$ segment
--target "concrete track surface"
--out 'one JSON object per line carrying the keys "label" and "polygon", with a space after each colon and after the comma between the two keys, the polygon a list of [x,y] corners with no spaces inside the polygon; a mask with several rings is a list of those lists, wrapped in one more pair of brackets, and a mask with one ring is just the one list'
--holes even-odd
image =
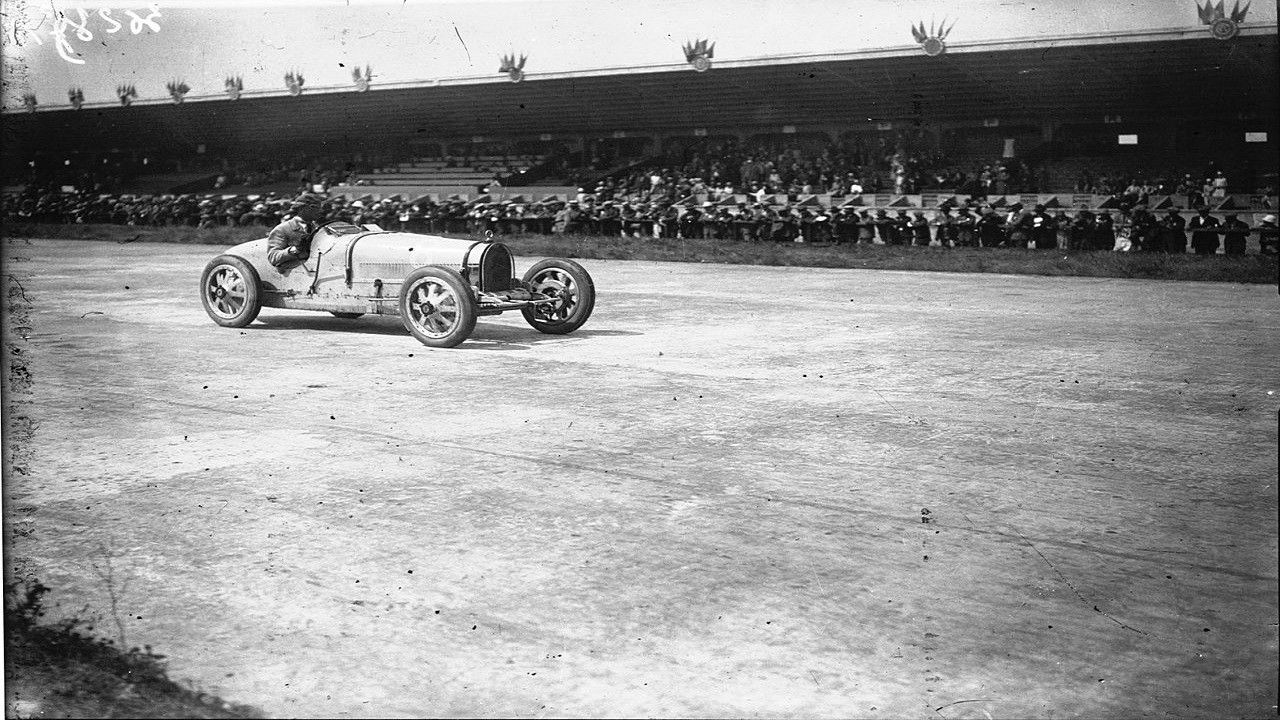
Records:
{"label": "concrete track surface", "polygon": [[1274,717],[1277,692],[1277,292],[1274,286],[588,261],[600,291],[595,317],[576,335],[541,336],[514,314],[485,319],[459,349],[427,350],[395,321],[267,310],[245,331],[215,327],[198,302],[198,275],[217,247],[6,240],[7,267],[34,305],[21,347],[33,381],[12,397],[36,429],[6,487],[10,566],[53,586],[61,612],[99,615],[98,631],[167,654],[172,676],[277,716],[1098,717]]}

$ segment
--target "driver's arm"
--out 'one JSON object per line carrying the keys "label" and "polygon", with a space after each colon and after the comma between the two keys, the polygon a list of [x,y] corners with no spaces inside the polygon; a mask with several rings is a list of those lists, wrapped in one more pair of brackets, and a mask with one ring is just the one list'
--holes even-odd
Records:
{"label": "driver's arm", "polygon": [[267,259],[274,266],[278,266],[298,260],[306,256],[306,251],[303,246],[308,242],[309,233],[306,224],[298,218],[293,218],[276,226],[271,232],[268,239]]}

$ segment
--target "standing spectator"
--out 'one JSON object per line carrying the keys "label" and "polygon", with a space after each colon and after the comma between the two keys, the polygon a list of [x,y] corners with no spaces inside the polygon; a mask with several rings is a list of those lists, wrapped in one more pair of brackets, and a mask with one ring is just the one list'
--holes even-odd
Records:
{"label": "standing spectator", "polygon": [[1249,225],[1236,218],[1234,214],[1230,214],[1222,225],[1222,230],[1225,234],[1222,238],[1225,254],[1233,256],[1244,255],[1244,248],[1249,236]]}
{"label": "standing spectator", "polygon": [[1005,215],[1005,232],[1010,235],[1007,244],[1013,247],[1023,247],[1027,246],[1027,233],[1020,229],[1019,224],[1023,218],[1023,204],[1020,202],[1014,202]]}
{"label": "standing spectator", "polygon": [[974,240],[976,227],[976,219],[969,209],[967,205],[959,208],[958,215],[953,221],[953,226],[955,233],[955,244],[962,247],[972,247],[976,244]]}
{"label": "standing spectator", "polygon": [[891,235],[894,239],[894,244],[911,244],[910,218],[906,209],[901,209],[897,211],[897,216],[891,219],[892,229]]}
{"label": "standing spectator", "polygon": [[[930,240],[929,223],[924,216],[923,211],[916,211],[913,218],[908,221],[908,227],[910,228],[911,238],[910,244],[926,246],[930,245]],[[938,232],[940,238],[943,234],[943,229],[940,225]]]}
{"label": "standing spectator", "polygon": [[1038,204],[1033,207],[1030,238],[1036,250],[1056,249],[1057,243],[1056,224],[1051,216],[1049,216],[1044,205]]}
{"label": "standing spectator", "polygon": [[557,235],[566,233],[569,229],[574,219],[575,214],[571,204],[567,203],[556,212],[554,221],[552,225],[552,232]]}
{"label": "standing spectator", "polygon": [[1019,203],[1015,203],[1011,208],[1006,220],[1006,225],[1009,230],[1009,245],[1018,248],[1025,248],[1029,247],[1030,236],[1031,214],[1023,212],[1023,206]]}
{"label": "standing spectator", "polygon": [[836,246],[846,242],[850,244],[856,244],[858,240],[857,231],[858,218],[852,207],[838,208],[832,219],[833,237]]}
{"label": "standing spectator", "polygon": [[1217,253],[1219,242],[1217,231],[1220,222],[1209,213],[1209,209],[1202,205],[1198,210],[1198,215],[1188,223],[1188,229],[1192,230],[1191,241],[1191,247],[1196,255],[1213,255]]}
{"label": "standing spectator", "polygon": [[1275,214],[1269,214],[1264,216],[1258,229],[1261,253],[1265,255],[1276,255],[1280,248],[1280,235],[1278,235],[1277,218]]}
{"label": "standing spectator", "polygon": [[1222,227],[1224,231],[1224,253],[1229,256],[1242,256],[1246,253],[1247,236],[1249,229],[1248,224],[1239,220],[1235,214],[1227,214]]}
{"label": "standing spectator", "polygon": [[888,217],[885,210],[882,208],[875,211],[875,217],[873,222],[876,228],[878,240],[876,244],[889,245],[896,244],[896,239],[894,236],[893,221]]}
{"label": "standing spectator", "polygon": [[1102,210],[1096,217],[1094,223],[1093,237],[1091,239],[1091,249],[1101,251],[1110,251],[1115,248],[1116,240],[1115,226],[1112,214]]}
{"label": "standing spectator", "polygon": [[937,227],[935,239],[932,245],[936,246],[955,247],[958,236],[957,218],[953,215],[953,211],[950,206],[944,206],[936,213],[935,220]]}
{"label": "standing spectator", "polygon": [[876,243],[876,225],[868,210],[859,210],[857,216],[857,243],[869,245]]}
{"label": "standing spectator", "polygon": [[1132,250],[1137,251],[1153,252],[1158,251],[1157,242],[1159,228],[1156,218],[1150,213],[1145,205],[1138,205],[1133,208],[1129,220],[1129,238]]}
{"label": "standing spectator", "polygon": [[1168,212],[1166,217],[1161,224],[1159,248],[1165,253],[1174,254],[1186,254],[1186,220],[1181,215],[1177,208],[1171,208]]}
{"label": "standing spectator", "polygon": [[1228,182],[1223,172],[1224,171],[1218,170],[1211,182],[1212,190],[1212,197],[1218,199],[1225,198],[1228,191]]}
{"label": "standing spectator", "polygon": [[1096,223],[1093,213],[1086,209],[1080,209],[1073,221],[1070,221],[1068,230],[1069,238],[1067,249],[1072,252],[1088,251],[1092,249],[1093,234],[1096,228]]}
{"label": "standing spectator", "polygon": [[1073,243],[1073,231],[1074,231],[1072,219],[1068,217],[1063,209],[1058,209],[1054,218],[1057,245],[1059,249],[1070,252],[1080,251],[1077,243]]}
{"label": "standing spectator", "polygon": [[1004,224],[999,214],[991,206],[984,206],[985,210],[976,223],[977,232],[980,246],[989,248],[1001,246],[1005,241]]}
{"label": "standing spectator", "polygon": [[700,208],[696,207],[690,207],[678,216],[677,225],[677,231],[676,235],[677,239],[690,239],[702,237],[702,212]]}

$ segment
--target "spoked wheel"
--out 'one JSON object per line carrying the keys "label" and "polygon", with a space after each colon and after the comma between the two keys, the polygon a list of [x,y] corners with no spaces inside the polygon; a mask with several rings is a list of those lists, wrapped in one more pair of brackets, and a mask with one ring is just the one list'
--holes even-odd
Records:
{"label": "spoked wheel", "polygon": [[462,343],[473,332],[477,317],[476,301],[469,285],[457,271],[445,267],[429,266],[419,269],[408,276],[402,285],[399,304],[403,324],[420,342],[431,347],[448,348]]}
{"label": "spoked wheel", "polygon": [[534,264],[525,274],[523,280],[532,291],[550,296],[551,301],[522,308],[522,314],[530,325],[541,332],[551,334],[567,334],[581,327],[590,316],[594,308],[595,292],[593,281],[585,269],[574,261],[563,259],[547,259]]}
{"label": "spoked wheel", "polygon": [[206,267],[201,278],[201,297],[205,310],[214,322],[222,326],[239,328],[249,325],[258,315],[261,309],[260,281],[257,272],[246,260],[230,255],[223,255],[213,259]]}

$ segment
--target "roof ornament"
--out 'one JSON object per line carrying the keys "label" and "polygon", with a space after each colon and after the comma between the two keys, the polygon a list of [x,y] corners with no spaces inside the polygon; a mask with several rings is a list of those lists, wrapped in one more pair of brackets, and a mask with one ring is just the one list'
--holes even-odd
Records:
{"label": "roof ornament", "polygon": [[27,92],[22,94],[22,102],[28,112],[35,113],[37,108],[38,102],[35,94],[31,92]]}
{"label": "roof ornament", "polygon": [[705,72],[711,68],[711,60],[714,56],[714,44],[705,39],[700,39],[693,43],[686,42],[683,46],[683,50],[687,61],[693,68],[696,72]]}
{"label": "roof ornament", "polygon": [[522,81],[525,77],[523,69],[527,59],[527,55],[521,54],[518,63],[513,52],[511,55],[502,55],[500,68],[498,72],[507,74],[511,82],[517,83]]}
{"label": "roof ornament", "polygon": [[135,86],[132,84],[123,84],[117,86],[116,93],[122,106],[127,107],[131,105],[132,101],[138,97],[138,93]]}
{"label": "roof ornament", "polygon": [[1199,18],[1202,24],[1210,26],[1210,34],[1216,39],[1222,41],[1231,40],[1239,34],[1239,25],[1243,23],[1252,2],[1246,3],[1245,7],[1241,10],[1238,0],[1236,0],[1229,17],[1225,13],[1225,0],[1219,0],[1215,6],[1212,0],[1208,0],[1202,5],[1197,1],[1197,6]]}
{"label": "roof ornament", "polygon": [[371,67],[366,65],[362,75],[360,67],[353,68],[352,76],[357,92],[366,92],[369,90],[372,76]]}
{"label": "roof ornament", "polygon": [[303,86],[305,81],[303,76],[300,72],[291,70],[284,75],[285,84],[288,89],[289,94],[296,97],[301,95]]}
{"label": "roof ornament", "polygon": [[183,81],[174,79],[166,83],[166,87],[175,105],[183,102],[186,94],[190,91],[190,87]]}
{"label": "roof ornament", "polygon": [[84,103],[84,94],[82,89],[78,87],[73,87],[68,90],[68,98],[71,105],[75,110],[80,110]]}
{"label": "roof ornament", "polygon": [[946,20],[945,16],[941,24],[935,26],[932,20],[927,32],[922,20],[918,25],[912,25],[911,30],[916,42],[920,44],[926,55],[933,57],[942,55],[946,50],[945,39],[954,27],[956,21],[952,21],[949,27]]}

